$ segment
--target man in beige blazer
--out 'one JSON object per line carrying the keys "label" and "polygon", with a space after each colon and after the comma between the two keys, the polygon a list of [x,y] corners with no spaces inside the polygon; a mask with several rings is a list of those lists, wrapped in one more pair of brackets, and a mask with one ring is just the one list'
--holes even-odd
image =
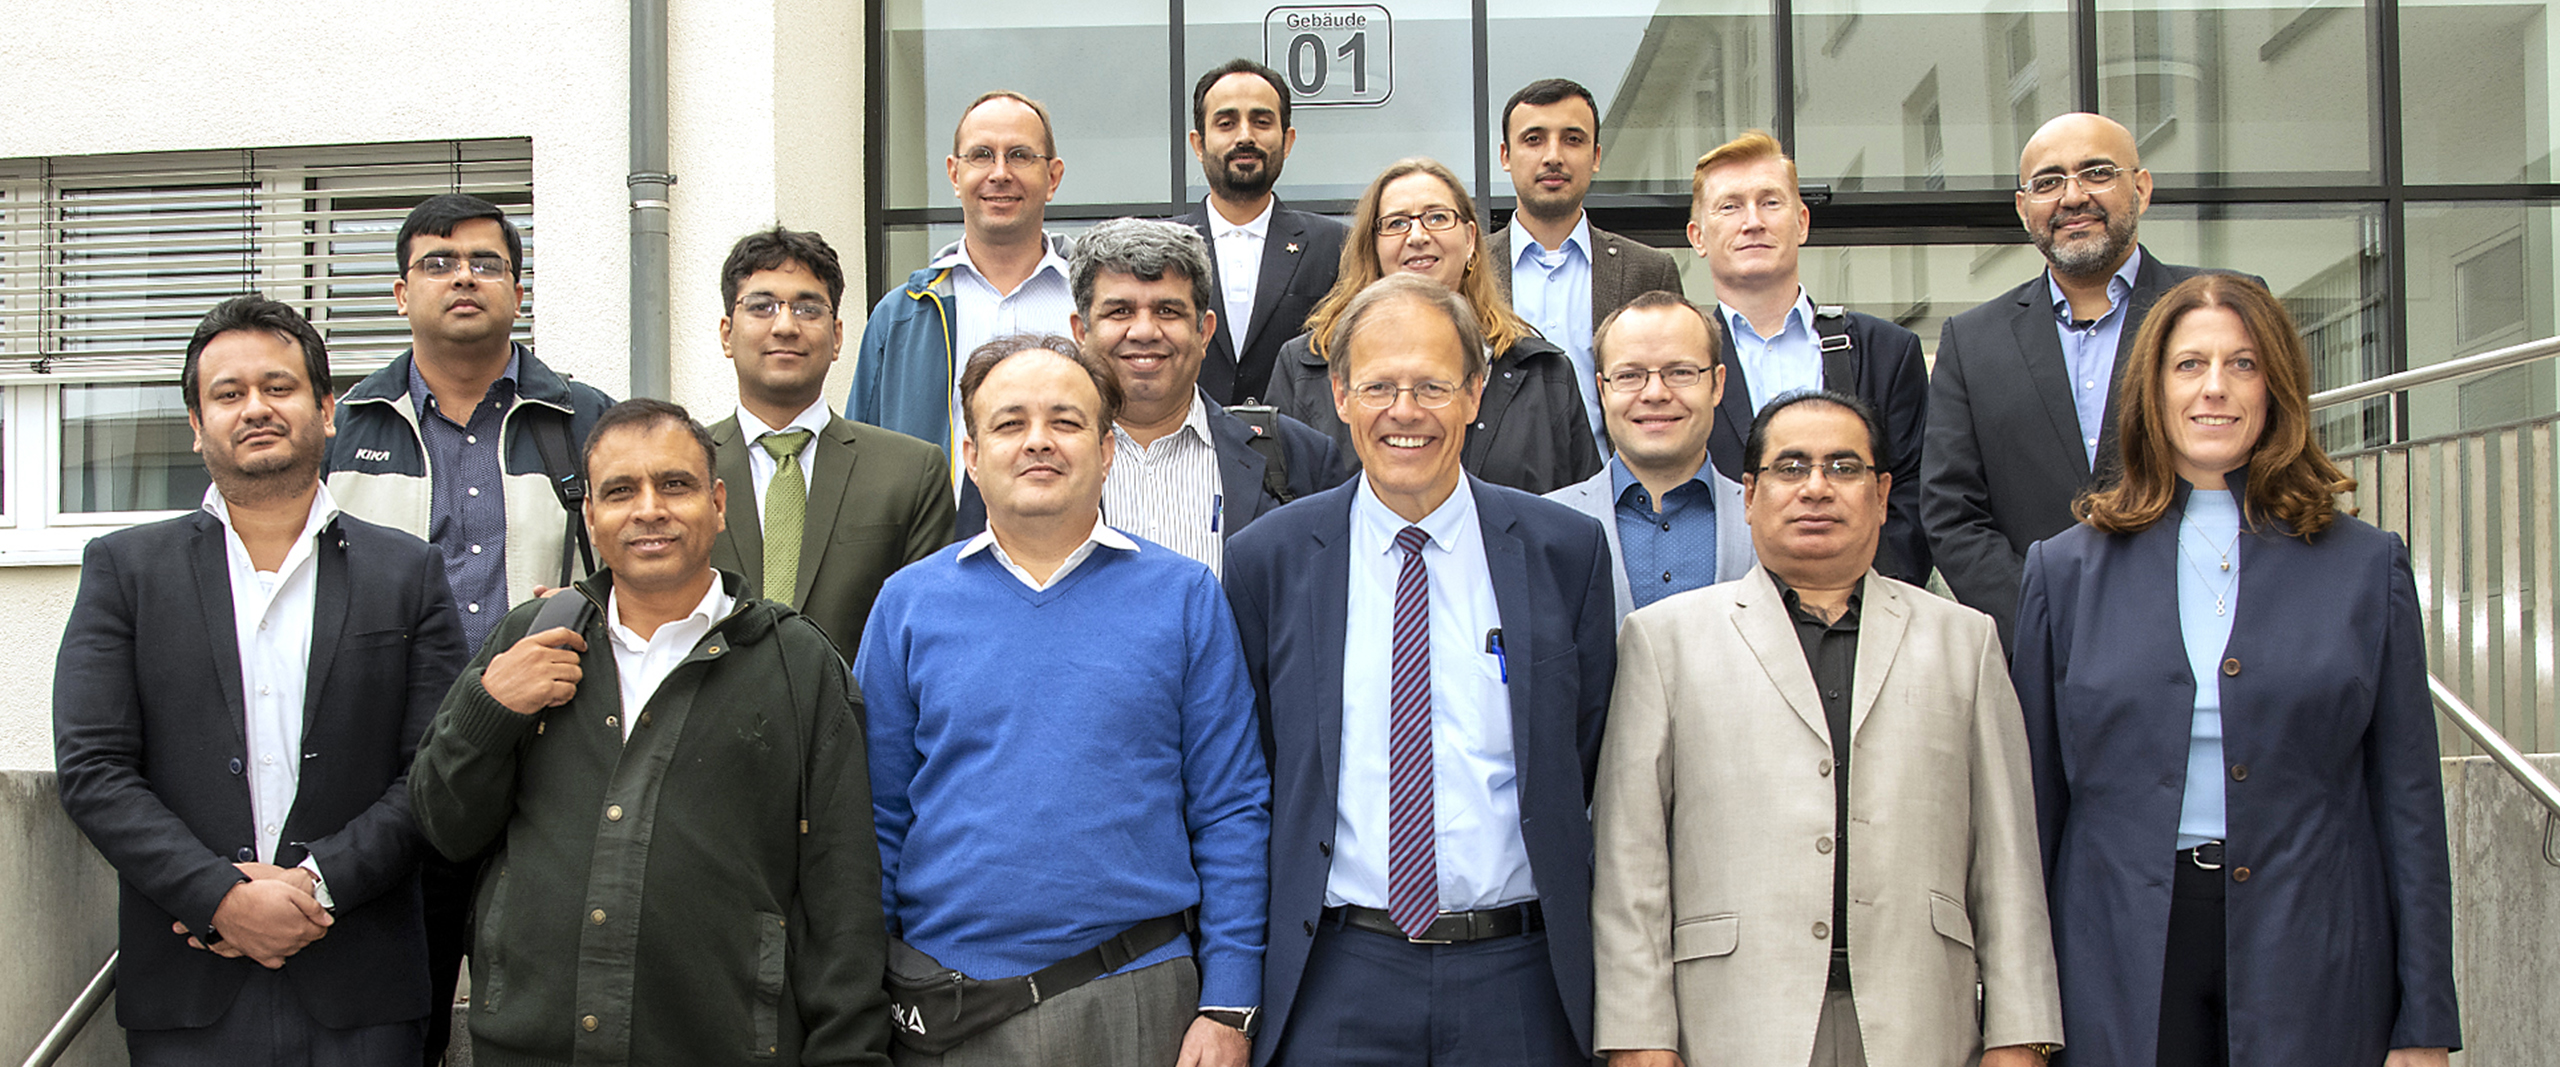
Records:
{"label": "man in beige blazer", "polygon": [[1742,579],[1671,596],[1628,617],[1595,794],[1596,1045],[1615,1067],[1742,1064],[1864,1065],[1870,1047],[1881,1064],[2010,1067],[2039,1064],[2063,1037],[2021,718],[1989,617],[1878,574],[1871,568],[1885,518],[1892,460],[1874,410],[1844,393],[1810,392],[1778,399],[1756,417],[1745,440],[1745,506],[1759,565]]}

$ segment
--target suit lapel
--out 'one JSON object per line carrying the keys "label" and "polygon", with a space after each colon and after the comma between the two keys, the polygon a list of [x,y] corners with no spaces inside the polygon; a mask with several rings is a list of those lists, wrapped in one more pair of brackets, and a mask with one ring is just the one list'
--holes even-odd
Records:
{"label": "suit lapel", "polygon": [[2065,450],[2080,480],[2087,481],[2090,471],[2058,333],[2049,282],[2041,275],[2022,289],[2012,323],[2017,352],[2025,365],[2019,369],[2041,399],[2056,436],[2069,446]]}
{"label": "suit lapel", "polygon": [[1315,499],[1334,513],[1316,523],[1313,538],[1318,547],[1304,578],[1313,594],[1303,601],[1312,616],[1304,621],[1314,634],[1306,660],[1310,682],[1304,691],[1318,718],[1313,731],[1320,750],[1323,798],[1338,797],[1343,723],[1343,664],[1347,646],[1347,610],[1350,537],[1350,506],[1355,492],[1348,486]]}
{"label": "suit lapel", "polygon": [[838,524],[845,519],[841,512],[861,471],[854,425],[839,416],[831,416],[827,425],[816,437],[815,468],[828,475],[826,479],[803,477],[808,490],[800,563],[790,603],[796,606],[806,604]]}
{"label": "suit lapel", "polygon": [[1253,428],[1238,418],[1225,417],[1224,409],[1210,399],[1208,420],[1223,495],[1220,517],[1222,538],[1231,537],[1254,513],[1267,466],[1264,457],[1252,445]]}
{"label": "suit lapel", "polygon": [[2109,390],[2102,423],[2098,454],[2103,464],[2118,453],[2117,432],[2117,416],[2125,354],[2137,336],[2149,309],[2173,282],[2168,269],[2151,256],[2147,250],[2138,248],[2137,253],[2142,257],[2119,336],[2114,363],[2109,372]]}
{"label": "suit lapel", "polygon": [[1765,569],[1755,567],[1736,587],[1733,623],[1776,689],[1809,729],[1828,743],[1830,730],[1807,660],[1786,607]]}
{"label": "suit lapel", "polygon": [[1885,580],[1871,569],[1864,582],[1852,687],[1851,738],[1856,738],[1875,704],[1908,630],[1909,610],[1900,587]]}
{"label": "suit lapel", "polygon": [[1711,310],[1721,337],[1722,363],[1727,369],[1724,393],[1718,405],[1716,435],[1730,438],[1737,469],[1727,473],[1738,481],[1743,472],[1738,470],[1741,444],[1756,413],[1746,372],[1734,355],[1736,348],[1729,318],[1720,306]]}
{"label": "suit lapel", "polygon": [[[1292,213],[1283,212],[1275,198],[1271,220],[1263,244],[1248,335],[1234,340],[1237,353],[1252,349],[1254,343],[1270,326],[1279,302],[1293,283],[1301,262],[1306,259],[1303,222]],[[1289,332],[1292,337],[1299,330],[1293,325]]]}
{"label": "suit lapel", "polygon": [[1616,237],[1594,228],[1589,229],[1592,279],[1591,287],[1594,331],[1609,309],[1618,308],[1638,294],[1624,294],[1627,265],[1616,246]]}
{"label": "suit lapel", "polygon": [[1511,300],[1513,233],[1518,224],[1514,223],[1493,235],[1487,242],[1487,261],[1500,293],[1507,303]]}
{"label": "suit lapel", "polygon": [[[1218,305],[1208,310],[1221,312],[1221,320],[1210,338],[1200,384],[1214,394],[1223,388],[1231,389],[1245,344],[1233,334],[1232,324],[1225,321],[1223,302],[1224,284],[1219,267],[1209,210],[1204,203],[1193,203],[1182,219],[1192,227],[1210,247],[1211,293],[1219,294]],[[1261,293],[1257,287],[1257,305]],[[1266,257],[1270,249],[1266,240]],[[1262,317],[1257,313],[1256,322]]]}
{"label": "suit lapel", "polygon": [[[1533,603],[1523,543],[1513,529],[1516,514],[1496,494],[1475,492],[1479,526],[1502,629],[1504,673],[1515,749],[1525,741],[1538,736],[1531,723],[1538,710],[1534,707],[1534,682],[1528,665],[1536,663],[1541,652],[1535,641],[1537,604]],[[1527,797],[1532,786],[1526,780],[1534,760],[1514,759],[1520,794]],[[1471,475],[1459,489],[1473,492],[1477,486]]]}
{"label": "suit lapel", "polygon": [[213,662],[216,684],[224,701],[236,751],[245,751],[245,716],[235,617],[231,597],[224,527],[209,514],[200,511],[191,518],[196,529],[189,548],[207,650]]}
{"label": "suit lapel", "polygon": [[763,546],[758,504],[746,449],[755,446],[743,439],[743,430],[734,416],[710,427],[715,443],[715,475],[727,486],[726,539],[734,552],[734,558],[724,562],[715,556],[714,565],[740,573],[761,595]]}
{"label": "suit lapel", "polygon": [[320,531],[313,548],[316,577],[315,613],[307,666],[307,675],[301,734],[307,740],[320,713],[325,683],[329,676],[338,646],[338,638],[344,634],[350,596],[346,541],[336,519]]}

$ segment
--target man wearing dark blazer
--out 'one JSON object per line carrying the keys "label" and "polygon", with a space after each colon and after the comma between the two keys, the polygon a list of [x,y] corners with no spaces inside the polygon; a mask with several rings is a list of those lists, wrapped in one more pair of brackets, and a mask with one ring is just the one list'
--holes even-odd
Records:
{"label": "man wearing dark blazer", "polygon": [[107,534],[86,546],[80,587],[56,664],[54,723],[62,804],[120,876],[119,1015],[133,1064],[418,1063],[430,999],[413,822],[405,780],[412,752],[467,653],[440,557],[417,537],[342,515],[319,478],[333,413],[325,348],[318,333],[289,306],[248,295],[219,304],[190,339],[182,373],[188,417],[213,484],[198,512]]}
{"label": "man wearing dark blazer", "polygon": [[1265,517],[1229,545],[1227,579],[1273,776],[1270,919],[1257,1064],[1376,1062],[1548,1065],[1589,1058],[1593,961],[1589,916],[1592,836],[1586,813],[1615,661],[1610,563],[1599,523],[1567,507],[1464,476],[1459,459],[1487,367],[1472,312],[1435,282],[1402,274],[1374,284],[1347,307],[1327,348],[1343,354],[1331,380],[1339,414],[1352,426],[1362,477]]}
{"label": "man wearing dark blazer", "polygon": [[739,239],[723,267],[721,338],[738,380],[739,404],[734,415],[711,426],[716,474],[728,486],[726,526],[714,542],[712,566],[741,574],[766,598],[795,607],[823,630],[850,664],[874,599],[888,575],[950,542],[954,510],[941,450],[904,434],[847,420],[829,410],[823,398],[825,377],[841,346],[845,324],[838,315],[845,284],[839,260],[822,236],[777,226]]}
{"label": "man wearing dark blazer", "polygon": [[1727,378],[1710,447],[1717,469],[1738,483],[1749,472],[1743,469],[1744,435],[1758,411],[1779,395],[1820,388],[1859,397],[1878,410],[1885,426],[1881,462],[1894,479],[1875,568],[1882,574],[1915,585],[1925,585],[1933,563],[1920,516],[1919,484],[1928,401],[1927,368],[1915,333],[1879,318],[1812,301],[1800,282],[1799,255],[1810,229],[1810,211],[1800,196],[1795,165],[1772,136],[1754,129],[1702,156],[1693,170],[1692,216],[1686,230],[1693,250],[1709,263],[1716,290]]}
{"label": "man wearing dark blazer", "polygon": [[1487,247],[1497,285],[1516,311],[1572,360],[1594,438],[1607,450],[1599,399],[1591,384],[1599,371],[1594,342],[1599,323],[1643,292],[1682,289],[1675,260],[1667,253],[1591,226],[1582,205],[1601,162],[1596,103],[1586,87],[1565,78],[1546,78],[1525,85],[1507,101],[1502,116],[1504,138],[1498,153],[1515,186],[1516,206],[1510,225],[1490,238]]}
{"label": "man wearing dark blazer", "polygon": [[1228,328],[1213,333],[1198,379],[1210,401],[1223,405],[1257,403],[1265,394],[1281,345],[1304,331],[1304,318],[1334,285],[1347,228],[1343,223],[1321,215],[1286,209],[1271,192],[1295,141],[1289,87],[1275,70],[1239,57],[1202,74],[1193,90],[1194,127],[1188,142],[1211,189],[1208,198],[1176,219],[1197,231],[1213,247],[1215,310]]}
{"label": "man wearing dark blazer", "polygon": [[2048,264],[2047,272],[1945,322],[1932,376],[1920,508],[1938,567],[1957,599],[1994,617],[2005,645],[2012,636],[2024,555],[2030,545],[2073,526],[2072,499],[2116,461],[2116,355],[2136,337],[2146,310],[2161,293],[2199,270],[2160,262],[2137,245],[2136,222],[2149,203],[2153,184],[2128,129],[2100,115],[2067,114],[2050,121],[2031,138],[2021,156],[2015,209]]}

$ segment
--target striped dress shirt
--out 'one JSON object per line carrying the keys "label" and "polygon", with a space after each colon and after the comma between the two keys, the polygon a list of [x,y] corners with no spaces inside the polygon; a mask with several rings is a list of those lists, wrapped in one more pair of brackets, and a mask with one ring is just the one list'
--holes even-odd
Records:
{"label": "striped dress shirt", "polygon": [[1103,519],[1116,529],[1158,543],[1203,563],[1215,574],[1223,574],[1222,489],[1215,446],[1209,435],[1204,402],[1195,389],[1190,410],[1180,428],[1143,447],[1116,423],[1112,429],[1115,457],[1103,491]]}

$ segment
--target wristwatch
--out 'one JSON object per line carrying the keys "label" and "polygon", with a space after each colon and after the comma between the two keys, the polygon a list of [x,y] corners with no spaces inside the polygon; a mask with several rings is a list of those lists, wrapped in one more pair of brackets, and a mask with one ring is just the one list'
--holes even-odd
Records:
{"label": "wristwatch", "polygon": [[1260,1011],[1258,1007],[1238,1008],[1213,1008],[1200,1008],[1199,1016],[1236,1030],[1249,1038],[1257,1036],[1260,1020]]}

